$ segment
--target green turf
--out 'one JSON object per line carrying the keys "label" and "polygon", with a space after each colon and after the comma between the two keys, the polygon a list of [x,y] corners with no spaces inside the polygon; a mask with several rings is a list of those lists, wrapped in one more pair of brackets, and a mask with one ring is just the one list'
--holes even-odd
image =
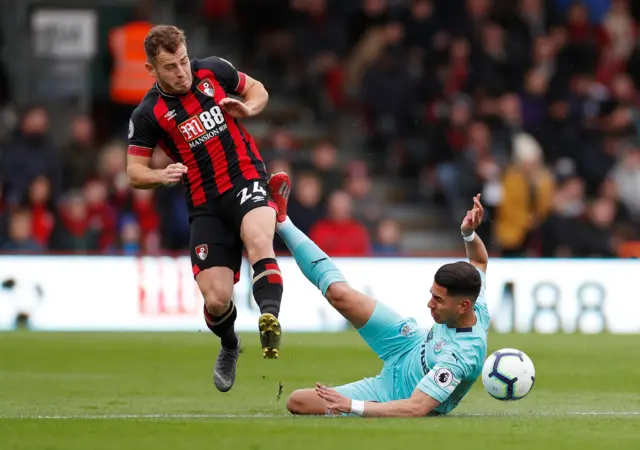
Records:
{"label": "green turf", "polygon": [[243,334],[245,349],[241,357],[236,386],[227,395],[216,392],[211,380],[211,366],[218,349],[212,336],[207,333],[181,334],[69,334],[16,332],[0,334],[0,449],[98,449],[121,450],[209,448],[222,449],[282,449],[359,448],[374,449],[415,448],[478,449],[640,449],[640,415],[614,415],[609,413],[640,412],[639,368],[636,336],[528,335],[490,335],[490,350],[511,346],[527,352],[537,367],[537,381],[530,396],[518,402],[504,403],[491,399],[482,389],[480,380],[450,417],[403,420],[348,418],[303,418],[286,416],[285,397],[296,388],[312,386],[315,380],[337,385],[375,374],[381,365],[355,333],[326,335],[294,334],[284,335],[282,359],[275,361],[262,360],[256,334]]}

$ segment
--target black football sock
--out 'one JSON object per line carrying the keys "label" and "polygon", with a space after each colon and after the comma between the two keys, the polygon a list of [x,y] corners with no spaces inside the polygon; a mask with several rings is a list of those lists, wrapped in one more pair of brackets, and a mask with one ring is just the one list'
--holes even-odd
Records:
{"label": "black football sock", "polygon": [[214,316],[209,313],[205,306],[204,311],[205,322],[208,328],[216,335],[220,337],[222,346],[229,349],[235,349],[238,345],[238,340],[234,328],[234,324],[237,317],[237,311],[234,303],[232,301],[227,311],[223,314],[219,316]]}
{"label": "black football sock", "polygon": [[254,273],[253,284],[253,292],[255,300],[262,314],[267,313],[271,313],[277,318],[279,314],[283,290],[283,282],[279,266],[274,258],[266,258],[256,262],[253,266]]}

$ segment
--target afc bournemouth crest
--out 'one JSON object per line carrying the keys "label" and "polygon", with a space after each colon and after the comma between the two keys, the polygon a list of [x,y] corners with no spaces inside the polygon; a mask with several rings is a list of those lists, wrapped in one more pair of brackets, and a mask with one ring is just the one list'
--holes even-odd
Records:
{"label": "afc bournemouth crest", "polygon": [[200,245],[195,248],[196,256],[200,259],[204,261],[207,258],[208,254],[208,246],[209,245],[205,244],[204,245]]}
{"label": "afc bournemouth crest", "polygon": [[210,97],[214,97],[215,89],[214,91],[213,83],[208,79],[204,79],[197,85],[197,89],[204,94]]}

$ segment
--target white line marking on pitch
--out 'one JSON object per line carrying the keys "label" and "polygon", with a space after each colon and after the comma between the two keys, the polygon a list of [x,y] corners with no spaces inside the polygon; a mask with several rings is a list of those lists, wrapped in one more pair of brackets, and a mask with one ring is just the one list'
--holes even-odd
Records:
{"label": "white line marking on pitch", "polygon": [[[165,419],[270,419],[293,418],[300,417],[291,415],[247,414],[109,414],[107,415],[16,415],[12,416],[4,415],[0,415],[0,420],[14,419],[43,420],[120,420]],[[577,412],[555,413],[550,412],[512,413],[469,413],[453,414],[447,417],[533,417],[537,416],[544,417],[581,416],[640,416],[640,411],[612,412],[601,411],[599,412]]]}

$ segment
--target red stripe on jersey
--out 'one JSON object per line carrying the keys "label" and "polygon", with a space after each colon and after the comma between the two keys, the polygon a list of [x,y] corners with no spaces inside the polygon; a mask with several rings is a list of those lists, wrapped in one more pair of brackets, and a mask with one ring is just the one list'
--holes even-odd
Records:
{"label": "red stripe on jersey", "polygon": [[158,122],[167,133],[176,145],[184,163],[188,167],[187,176],[191,191],[191,199],[194,206],[200,205],[206,203],[206,197],[203,185],[201,174],[193,153],[188,144],[182,136],[174,121],[167,121],[163,120],[168,111],[168,107],[164,99],[160,97],[154,108],[154,113]]}
{"label": "red stripe on jersey", "polygon": [[[223,146],[219,136],[215,136],[203,142],[212,164],[214,173],[214,181],[218,193],[221,194],[233,188],[228,172],[228,164]],[[203,111],[202,106],[192,91],[186,95],[180,96],[181,103],[186,112],[189,117],[200,114]]]}
{"label": "red stripe on jersey", "polygon": [[238,80],[238,85],[235,90],[235,93],[240,94],[242,93],[245,88],[246,84],[246,76],[243,72],[238,72],[239,82]]}
{"label": "red stripe on jersey", "polygon": [[[244,178],[248,180],[256,179],[260,177],[256,169],[252,163],[248,153],[248,147],[249,143],[244,140],[241,134],[237,120],[230,115],[223,111],[228,128],[235,145],[238,159],[239,168]],[[215,100],[217,104],[221,99],[226,97],[226,94],[212,71],[203,69],[197,72],[199,77],[201,72],[205,77],[208,76],[214,84],[215,90]]]}
{"label": "red stripe on jersey", "polygon": [[139,146],[133,145],[129,145],[128,148],[128,152],[127,152],[129,155],[147,157],[151,157],[153,153],[153,149],[146,147]]}

